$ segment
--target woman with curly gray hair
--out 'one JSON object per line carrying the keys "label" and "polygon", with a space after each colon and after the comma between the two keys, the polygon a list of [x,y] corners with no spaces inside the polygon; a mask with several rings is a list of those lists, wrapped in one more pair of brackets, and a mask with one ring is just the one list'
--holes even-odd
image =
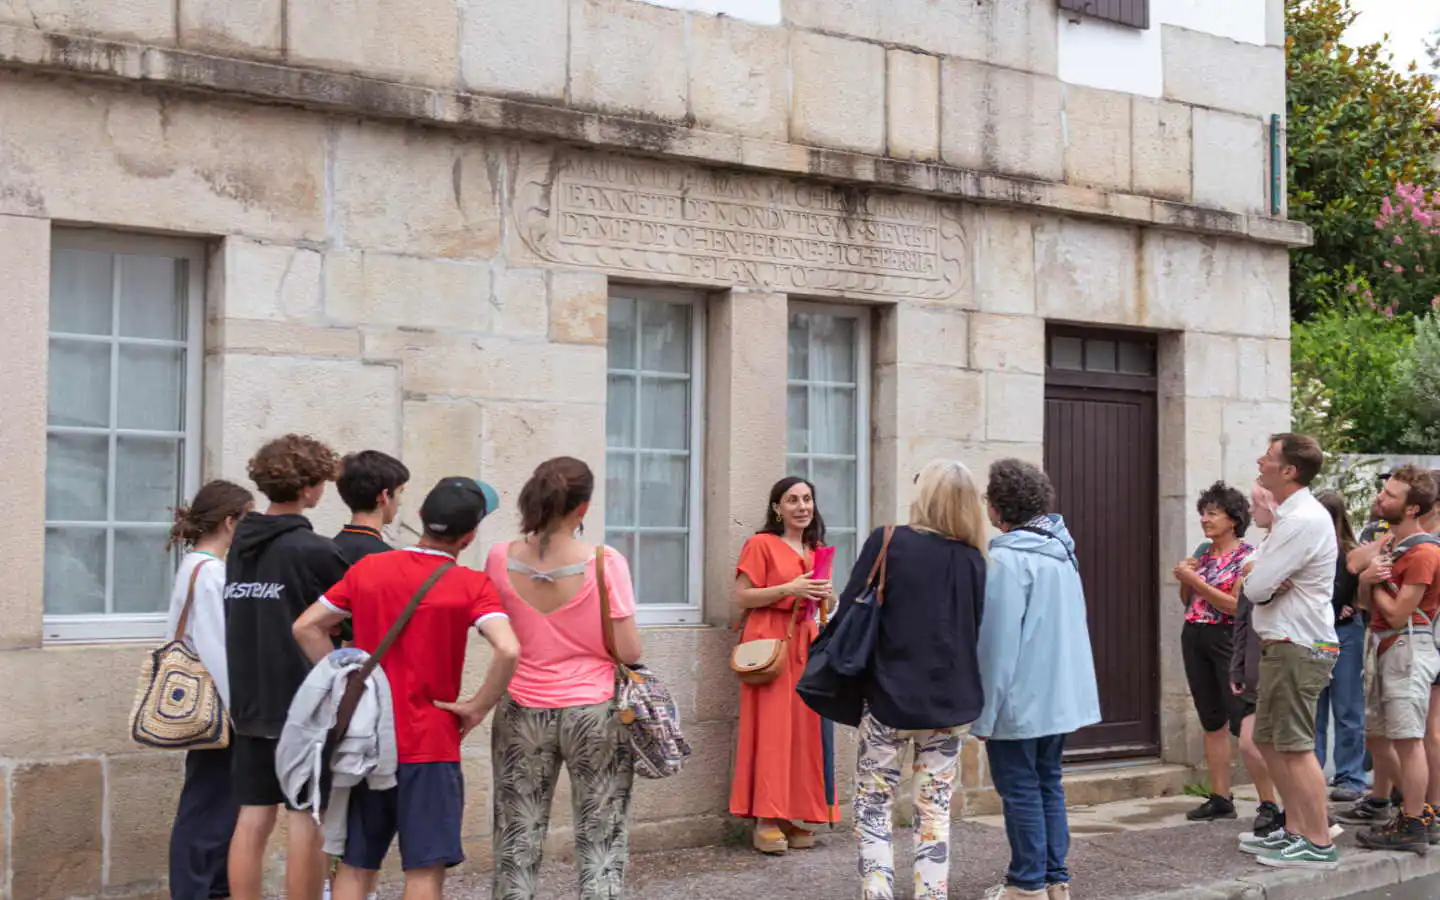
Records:
{"label": "woman with curly gray hair", "polygon": [[1186,814],[1192,822],[1236,818],[1236,811],[1230,791],[1231,734],[1240,737],[1245,703],[1231,691],[1230,675],[1237,596],[1235,586],[1255,547],[1243,540],[1250,523],[1249,502],[1241,492],[1223,482],[1216,482],[1201,493],[1195,506],[1205,540],[1173,569],[1185,610],[1181,642],[1183,661],[1193,702],[1204,733],[1205,756],[1211,779],[1211,793],[1205,802]]}
{"label": "woman with curly gray hair", "polygon": [[971,733],[986,740],[991,777],[1002,801],[1011,859],[1004,884],[993,889],[986,899],[1031,898],[1068,900],[1070,877],[1066,862],[1070,837],[1060,768],[1066,736],[1101,719],[1084,595],[1072,539],[1061,516],[1048,513],[1055,496],[1049,477],[1036,466],[1016,459],[1002,459],[990,468],[987,499],[990,520],[1002,533],[990,542],[990,559],[978,651],[986,704]]}

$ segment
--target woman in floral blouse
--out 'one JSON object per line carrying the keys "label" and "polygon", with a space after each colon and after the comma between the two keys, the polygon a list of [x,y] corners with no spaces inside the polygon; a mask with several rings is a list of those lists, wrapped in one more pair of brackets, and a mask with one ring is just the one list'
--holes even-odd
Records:
{"label": "woman in floral blouse", "polygon": [[1190,690],[1205,735],[1205,754],[1211,780],[1211,797],[1186,815],[1191,820],[1235,819],[1237,814],[1230,794],[1231,734],[1239,735],[1244,706],[1229,687],[1233,629],[1237,600],[1231,593],[1254,547],[1242,540],[1250,523],[1249,502],[1238,490],[1219,481],[1201,493],[1196,506],[1205,539],[1192,556],[1178,563],[1174,570],[1186,608],[1182,642],[1182,653]]}

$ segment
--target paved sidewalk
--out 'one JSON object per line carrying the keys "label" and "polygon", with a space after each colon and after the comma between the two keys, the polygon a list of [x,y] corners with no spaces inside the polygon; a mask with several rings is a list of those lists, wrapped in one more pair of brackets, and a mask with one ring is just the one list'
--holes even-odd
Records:
{"label": "paved sidewalk", "polygon": [[[1189,797],[1168,797],[1111,804],[1072,811],[1075,836],[1070,859],[1076,900],[1336,900],[1344,897],[1419,900],[1440,897],[1440,851],[1425,861],[1407,854],[1376,854],[1355,848],[1352,833],[1340,839],[1345,860],[1338,872],[1319,874],[1268,870],[1236,850],[1237,835],[1248,828],[1248,820],[1205,824],[1184,823],[1183,813],[1198,801]],[[644,854],[633,857],[627,892],[629,900],[835,900],[858,897],[855,843],[847,828],[822,835],[823,846],[777,858],[765,857],[747,849],[723,847]],[[976,900],[1003,877],[1009,850],[997,819],[956,822],[952,832],[951,898]],[[565,900],[576,895],[572,871],[565,862],[546,865],[540,896],[546,900]],[[488,875],[478,873],[454,878],[445,893],[450,900],[490,900]],[[900,831],[898,897],[908,897],[908,831]],[[382,900],[399,900],[397,884],[382,890]]]}

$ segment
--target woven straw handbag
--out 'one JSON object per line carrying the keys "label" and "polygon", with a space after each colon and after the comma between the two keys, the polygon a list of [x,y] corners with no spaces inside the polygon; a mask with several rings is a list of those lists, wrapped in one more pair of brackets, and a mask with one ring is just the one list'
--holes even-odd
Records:
{"label": "woven straw handbag", "polygon": [[142,663],[140,682],[131,719],[131,737],[137,744],[154,749],[181,750],[217,749],[227,747],[230,741],[230,724],[213,679],[198,656],[183,641],[194,598],[195,586],[200,570],[209,560],[198,563],[191,575],[186,598],[173,639],[148,655]]}

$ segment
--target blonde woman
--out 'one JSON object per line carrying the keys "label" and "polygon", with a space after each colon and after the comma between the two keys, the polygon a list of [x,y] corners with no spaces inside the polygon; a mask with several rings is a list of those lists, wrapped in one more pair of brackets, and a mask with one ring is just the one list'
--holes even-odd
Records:
{"label": "blonde woman", "polygon": [[[915,745],[916,801],[919,823],[914,852],[914,897],[918,900],[939,900],[948,896],[950,802],[964,737],[985,704],[976,653],[985,585],[985,516],[972,472],[959,462],[936,459],[920,471],[909,524],[895,528],[887,552],[885,595],[874,653],[864,686],[866,705],[861,725],[854,806],[864,900],[886,900],[894,896],[892,810],[895,790],[901,778],[900,759],[906,744]],[[877,529],[867,540],[840,601],[837,619],[846,615],[862,592],[883,545],[883,529]]]}

